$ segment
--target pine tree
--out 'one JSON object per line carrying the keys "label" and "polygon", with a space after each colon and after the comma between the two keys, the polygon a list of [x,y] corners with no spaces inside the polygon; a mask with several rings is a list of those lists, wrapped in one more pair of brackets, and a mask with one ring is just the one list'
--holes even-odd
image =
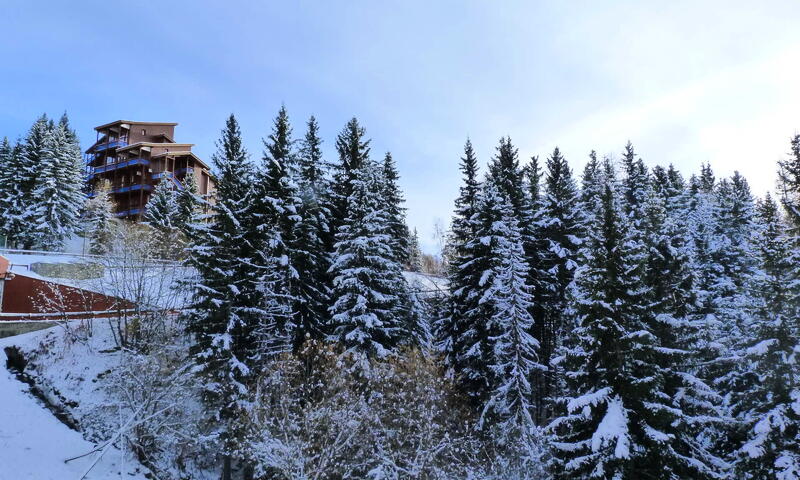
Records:
{"label": "pine tree", "polygon": [[[311,116],[307,123],[307,130],[305,135],[301,142],[298,157],[298,165],[300,176],[307,184],[320,188],[325,186],[327,170],[327,165],[323,162],[321,145],[322,141],[319,136],[319,126],[314,116]],[[323,192],[319,190],[318,194]]]}
{"label": "pine tree", "polygon": [[587,230],[593,229],[599,224],[600,201],[603,192],[604,182],[602,164],[597,158],[596,152],[592,150],[589,156],[589,160],[584,168],[581,181],[580,198],[581,207],[585,214],[585,221]]}
{"label": "pine tree", "polygon": [[175,220],[176,227],[180,230],[184,237],[188,236],[190,232],[190,224],[201,214],[202,206],[202,202],[199,196],[199,192],[194,173],[190,171],[185,176],[182,181],[183,189],[178,192],[176,200],[177,204],[177,212]]}
{"label": "pine tree", "polygon": [[[540,362],[548,367],[552,358],[562,342],[566,326],[567,291],[578,265],[578,255],[584,233],[584,219],[581,212],[577,187],[565,158],[561,154],[557,147],[547,161],[542,202],[541,225],[538,229],[537,240],[541,246],[537,268],[542,274],[535,285],[536,306],[533,317],[539,320],[533,333],[540,345]],[[556,377],[550,373],[542,381],[538,389],[537,398],[544,400],[555,394]],[[540,412],[540,418],[547,416],[547,412]]]}
{"label": "pine tree", "polygon": [[800,227],[800,134],[796,134],[791,140],[791,157],[778,162],[779,169],[778,176],[778,180],[781,197],[781,202],[787,214],[788,219],[792,227],[792,232],[795,237],[799,237]]}
{"label": "pine tree", "polygon": [[212,158],[217,174],[216,202],[211,205],[211,223],[195,224],[191,237],[193,242],[188,262],[197,272],[192,308],[186,317],[187,329],[194,335],[195,343],[190,350],[204,379],[204,397],[215,410],[212,424],[217,426],[224,460],[223,478],[230,480],[231,458],[238,456],[239,416],[248,406],[247,390],[266,355],[272,353],[266,350],[274,341],[275,325],[281,323],[287,312],[276,299],[268,278],[255,261],[254,232],[257,222],[252,210],[253,200],[252,186],[254,174],[242,144],[240,129],[232,114],[228,119],[215,153]]}
{"label": "pine tree", "polygon": [[409,244],[408,246],[409,232],[405,220],[405,213],[406,209],[402,206],[405,201],[403,197],[398,184],[399,176],[396,165],[389,151],[384,157],[383,168],[384,187],[383,198],[386,203],[386,210],[388,218],[391,237],[390,241],[395,260],[403,264],[407,263],[409,258]]}
{"label": "pine tree", "polygon": [[[294,343],[299,343],[296,338],[303,338],[305,333],[298,327],[306,323],[306,319],[296,317],[300,300],[297,295],[300,284],[300,273],[296,268],[294,254],[296,228],[301,219],[297,212],[301,202],[298,195],[296,158],[293,151],[292,131],[286,109],[282,105],[274,121],[272,130],[268,138],[263,141],[265,149],[263,154],[261,168],[258,174],[253,210],[258,220],[255,247],[260,257],[256,263],[273,278],[273,289],[277,299],[285,304],[285,308],[294,314],[279,325],[275,340],[291,338]],[[278,351],[289,346],[277,343],[271,348]]]}
{"label": "pine tree", "polygon": [[10,202],[15,193],[14,174],[15,164],[14,149],[5,136],[0,144],[0,233],[4,238],[6,244],[7,242],[7,237],[12,225],[10,219],[12,206]]}
{"label": "pine tree", "polygon": [[80,148],[73,132],[69,130],[68,122],[65,115],[57,125],[48,124],[42,147],[38,152],[36,174],[33,185],[31,202],[28,206],[27,222],[30,222],[31,238],[36,248],[47,250],[60,250],[66,238],[70,237],[77,229],[80,209],[85,201],[82,190],[83,178]]}
{"label": "pine tree", "polygon": [[152,230],[151,240],[155,255],[159,258],[168,259],[175,259],[179,257],[183,249],[179,224],[180,212],[176,193],[169,181],[163,180],[157,184],[147,203],[144,218],[145,222]]}
{"label": "pine tree", "polygon": [[334,236],[338,234],[339,227],[344,223],[347,213],[348,201],[353,191],[353,186],[361,166],[369,159],[370,145],[370,140],[365,138],[366,132],[354,116],[346,125],[342,132],[337,136],[336,147],[339,157],[339,163],[333,166],[333,180],[331,186],[329,203],[331,212],[330,223],[330,230]]}
{"label": "pine tree", "polygon": [[407,264],[408,271],[416,272],[422,272],[423,268],[422,263],[422,253],[420,249],[418,233],[415,227],[413,231],[409,236],[408,247],[409,253]]}
{"label": "pine tree", "polygon": [[514,214],[517,219],[523,219],[527,205],[525,200],[524,177],[524,173],[519,164],[517,148],[513,145],[509,137],[504,137],[500,139],[499,144],[496,149],[496,153],[489,165],[489,174],[500,190],[501,194],[508,198],[511,203]]}
{"label": "pine tree", "polygon": [[534,321],[530,312],[533,300],[528,282],[528,267],[525,257],[521,230],[515,217],[510,201],[502,196],[491,181],[483,193],[483,204],[489,216],[499,219],[486,225],[487,230],[482,232],[487,244],[489,257],[487,263],[491,267],[483,275],[479,300],[480,310],[487,315],[485,322],[488,335],[484,344],[484,362],[488,363],[488,400],[483,408],[481,419],[492,418],[494,423],[499,423],[502,429],[520,432],[529,436],[534,426],[532,388],[530,380],[536,370],[545,370],[538,362],[538,343],[530,334]]}
{"label": "pine tree", "polygon": [[300,203],[298,207],[298,221],[295,225],[292,261],[299,274],[295,290],[297,316],[300,326],[294,338],[294,347],[296,351],[307,337],[321,339],[329,333],[330,325],[328,313],[330,282],[328,271],[330,267],[329,248],[333,243],[329,225],[330,211],[326,202],[326,195],[329,189],[329,180],[327,176],[327,166],[322,159],[321,142],[318,136],[318,125],[312,115],[307,125],[308,129],[301,143],[298,155],[298,192]]}
{"label": "pine tree", "polygon": [[758,206],[759,227],[755,242],[762,273],[758,279],[759,305],[756,324],[752,326],[749,344],[742,355],[746,361],[747,370],[740,380],[743,387],[735,396],[734,414],[746,431],[745,443],[737,450],[737,478],[748,479],[772,478],[787,479],[800,479],[800,368],[795,358],[800,348],[800,273],[797,267],[800,257],[777,205],[769,194]]}
{"label": "pine tree", "polygon": [[685,421],[683,412],[672,404],[671,398],[663,391],[665,376],[662,364],[657,360],[663,352],[652,330],[652,320],[647,310],[648,293],[643,276],[643,246],[631,238],[626,221],[611,186],[606,184],[603,196],[602,227],[591,233],[586,255],[589,264],[581,267],[576,279],[576,294],[577,327],[566,357],[569,394],[563,401],[562,415],[554,420],[548,428],[555,434],[555,458],[553,464],[556,478],[600,478],[605,479],[666,478],[707,478],[715,472],[697,456],[688,457],[682,453],[697,445],[692,437],[683,433],[677,426]]}
{"label": "pine tree", "polygon": [[111,186],[109,181],[105,180],[96,185],[93,195],[85,202],[84,223],[84,236],[88,238],[89,244],[89,253],[98,255],[102,255],[109,252],[116,227],[116,218],[114,214],[115,208],[110,194]]}
{"label": "pine tree", "polygon": [[474,263],[473,251],[468,243],[476,238],[477,224],[475,217],[479,201],[481,184],[478,179],[478,163],[471,143],[468,138],[464,147],[464,155],[460,160],[460,168],[463,180],[459,195],[455,202],[455,210],[451,225],[449,241],[452,252],[447,273],[450,293],[443,318],[436,322],[435,334],[439,350],[445,355],[446,363],[459,373],[463,367],[456,352],[463,352],[462,334],[469,327],[466,313],[469,309],[468,302],[474,300],[470,294],[470,288],[477,284],[481,274]]}
{"label": "pine tree", "polygon": [[334,334],[338,340],[350,350],[362,353],[370,357],[385,358],[410,336],[404,294],[407,290],[400,264],[396,262],[390,242],[391,234],[386,206],[382,198],[384,183],[381,167],[366,159],[352,183],[353,190],[348,200],[345,220],[337,235],[336,250],[331,269],[334,276],[332,298],[333,304],[330,310],[335,327]]}
{"label": "pine tree", "polygon": [[47,150],[52,148],[51,134],[53,129],[53,123],[43,114],[32,126],[23,141],[14,178],[16,189],[14,197],[9,200],[11,205],[9,219],[15,227],[10,232],[10,242],[20,248],[35,248],[37,243],[37,224],[34,217],[39,204],[34,192],[37,187],[37,179],[41,178],[40,188],[53,183],[51,162],[47,159],[53,154]]}

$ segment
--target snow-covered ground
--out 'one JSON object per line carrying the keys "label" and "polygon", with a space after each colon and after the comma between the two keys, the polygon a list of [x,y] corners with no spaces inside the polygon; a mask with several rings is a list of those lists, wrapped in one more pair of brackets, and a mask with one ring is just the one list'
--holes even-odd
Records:
{"label": "snow-covered ground", "polygon": [[[0,369],[0,480],[34,480],[97,479],[124,478],[134,480],[145,480],[143,469],[136,461],[112,446],[101,456],[99,451],[65,464],[66,459],[92,452],[98,445],[84,439],[81,433],[71,429],[61,422],[34,397],[30,394],[28,386],[20,381],[2,365]],[[35,349],[46,335],[59,334],[60,326],[0,340],[0,350],[12,345],[17,346],[26,351]]]}

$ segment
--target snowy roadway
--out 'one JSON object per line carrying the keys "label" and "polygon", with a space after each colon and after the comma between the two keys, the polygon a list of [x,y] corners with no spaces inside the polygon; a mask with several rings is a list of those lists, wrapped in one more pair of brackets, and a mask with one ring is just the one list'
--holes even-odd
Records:
{"label": "snowy roadway", "polygon": [[145,480],[144,474],[136,473],[136,460],[123,459],[119,449],[109,449],[85,477],[81,477],[97,459],[97,452],[66,464],[65,459],[85,454],[95,449],[96,445],[84,440],[81,434],[72,430],[58,420],[29,393],[27,385],[17,380],[5,367],[5,354],[3,350],[7,345],[35,343],[45,330],[0,340],[0,480],[78,480],[82,478],[89,480],[120,478],[135,480]]}

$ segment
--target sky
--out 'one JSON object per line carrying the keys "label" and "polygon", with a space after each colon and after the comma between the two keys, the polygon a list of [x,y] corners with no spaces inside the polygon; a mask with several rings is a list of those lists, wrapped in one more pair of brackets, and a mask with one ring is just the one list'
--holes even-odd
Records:
{"label": "sky", "polygon": [[178,1],[82,2],[0,0],[0,136],[19,137],[42,112],[56,117],[66,110],[86,149],[95,139],[94,126],[116,120],[179,122],[174,140],[195,144],[194,151],[208,161],[227,115],[234,113],[240,121],[246,146],[255,162],[261,159],[262,143],[281,104],[287,107],[297,138],[303,134],[308,116],[315,115],[320,123],[327,158],[335,159],[335,136],[353,115],[366,127],[376,160],[389,150],[397,161],[407,202],[409,226],[418,228],[424,248],[435,250],[434,223],[448,223],[460,182],[458,164],[465,139],[470,137],[483,165],[489,161],[501,136],[510,135],[524,163],[535,154],[543,161],[558,145],[578,177],[591,150],[618,158],[629,139],[648,166],[672,163],[688,176],[709,161],[719,178],[740,170],[758,196],[775,187],[776,161],[787,156],[790,138],[800,127],[800,1],[672,1],[668,2],[612,1],[301,1]]}

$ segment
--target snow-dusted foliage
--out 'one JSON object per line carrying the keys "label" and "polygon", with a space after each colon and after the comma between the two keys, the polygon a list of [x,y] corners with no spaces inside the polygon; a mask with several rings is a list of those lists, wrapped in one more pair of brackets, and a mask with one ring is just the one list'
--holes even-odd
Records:
{"label": "snow-dusted foliage", "polygon": [[157,185],[147,203],[144,218],[146,224],[152,229],[153,237],[152,245],[157,256],[164,259],[174,259],[179,257],[182,252],[182,232],[180,226],[180,213],[177,200],[178,194],[172,186],[171,182],[162,179]]}
{"label": "snow-dusted foliage", "polygon": [[415,330],[414,318],[410,313],[407,285],[401,273],[401,264],[397,262],[391,241],[392,235],[386,206],[381,197],[384,186],[384,181],[381,167],[367,159],[358,170],[356,178],[352,182],[352,193],[347,202],[346,217],[336,236],[337,240],[331,270],[333,277],[332,305],[330,311],[334,325],[334,334],[347,348],[381,358],[386,357]]}
{"label": "snow-dusted foliage", "polygon": [[0,210],[2,233],[7,237],[8,243],[20,247],[60,251],[65,240],[79,229],[80,210],[84,203],[84,170],[78,136],[72,131],[65,113],[57,123],[43,115],[35,122],[21,143],[13,148],[5,139],[0,147],[0,165],[3,171],[0,178],[3,184],[0,188]]}
{"label": "snow-dusted foliage", "polygon": [[798,266],[800,261],[796,240],[790,237],[788,227],[773,199],[768,195],[757,207],[760,226],[755,241],[762,272],[758,280],[759,306],[746,338],[746,346],[740,354],[742,358],[740,381],[735,392],[734,413],[746,431],[746,439],[736,453],[737,474],[744,479],[771,478],[794,480],[800,478],[800,371],[798,360],[800,353],[800,280]]}
{"label": "snow-dusted foliage", "polygon": [[84,227],[84,236],[88,239],[89,253],[101,255],[106,253],[110,250],[117,224],[116,218],[114,214],[114,205],[110,194],[111,186],[109,181],[105,180],[95,185],[94,195],[87,199],[84,208],[84,215],[83,219]]}
{"label": "snow-dusted foliage", "polygon": [[578,270],[575,291],[576,326],[564,359],[567,395],[560,400],[561,414],[547,426],[554,436],[553,472],[556,478],[594,478],[615,479],[652,477],[673,479],[688,478],[714,478],[717,474],[713,456],[704,452],[692,432],[684,432],[682,425],[689,420],[666,389],[674,374],[663,367],[675,364],[669,360],[672,353],[654,332],[654,314],[647,310],[649,291],[644,279],[644,245],[636,239],[641,237],[627,220],[612,186],[607,182],[602,198],[602,220],[598,229],[591,232],[584,255],[588,262]]}

